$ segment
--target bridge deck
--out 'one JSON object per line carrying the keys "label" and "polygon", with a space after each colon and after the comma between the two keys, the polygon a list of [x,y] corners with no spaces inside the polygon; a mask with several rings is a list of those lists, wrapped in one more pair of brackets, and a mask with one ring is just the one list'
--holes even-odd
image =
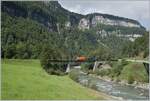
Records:
{"label": "bridge deck", "polygon": [[[87,60],[83,61],[73,60],[69,59],[71,60],[67,59],[69,60],[65,59],[67,60],[63,59],[59,59],[61,60],[55,59],[47,60],[50,62],[95,62],[104,63],[110,61],[119,61],[123,59],[120,59],[116,60],[118,59],[114,60]],[[145,60],[139,60],[129,59],[125,59],[125,61],[134,62],[141,63],[145,63],[150,64],[150,62]]]}
{"label": "bridge deck", "polygon": [[145,63],[150,64],[150,62],[146,60],[138,60],[130,59],[126,59],[126,61],[133,62],[141,63]]}

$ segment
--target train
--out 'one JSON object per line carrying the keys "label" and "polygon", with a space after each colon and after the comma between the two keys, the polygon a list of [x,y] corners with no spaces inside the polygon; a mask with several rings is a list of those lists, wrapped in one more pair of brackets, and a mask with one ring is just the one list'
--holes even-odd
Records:
{"label": "train", "polygon": [[81,62],[83,62],[87,60],[88,59],[84,56],[80,56],[76,58],[76,61]]}
{"label": "train", "polygon": [[90,62],[91,61],[95,61],[97,59],[94,57],[90,57],[80,56],[76,58],[77,63],[78,62],[82,62],[89,61]]}

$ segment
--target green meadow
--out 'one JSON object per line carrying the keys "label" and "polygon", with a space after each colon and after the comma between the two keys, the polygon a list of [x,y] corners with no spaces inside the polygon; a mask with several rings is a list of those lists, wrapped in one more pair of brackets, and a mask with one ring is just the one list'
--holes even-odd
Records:
{"label": "green meadow", "polygon": [[3,59],[5,60],[2,60],[1,70],[2,74],[1,81],[2,81],[1,90],[2,96],[1,94],[1,99],[15,99],[13,100],[20,99],[24,99],[22,100],[31,99],[45,99],[43,100],[52,99],[97,99],[109,99],[109,96],[108,96],[104,94],[84,87],[70,79],[67,75],[65,76],[61,76],[49,75],[44,71],[40,65],[40,61],[38,60],[16,60],[14,59],[8,60]]}

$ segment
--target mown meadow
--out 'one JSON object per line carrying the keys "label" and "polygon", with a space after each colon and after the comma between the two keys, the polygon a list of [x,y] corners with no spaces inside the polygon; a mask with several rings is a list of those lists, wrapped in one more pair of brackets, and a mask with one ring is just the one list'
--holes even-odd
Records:
{"label": "mown meadow", "polygon": [[69,99],[107,99],[110,97],[106,95],[92,90],[84,87],[75,82],[68,77],[67,75],[65,76],[48,75],[41,66],[39,60],[30,60],[8,59],[4,60],[3,58],[1,67],[2,75],[2,89],[1,87],[2,94],[1,99],[27,100],[28,99]]}

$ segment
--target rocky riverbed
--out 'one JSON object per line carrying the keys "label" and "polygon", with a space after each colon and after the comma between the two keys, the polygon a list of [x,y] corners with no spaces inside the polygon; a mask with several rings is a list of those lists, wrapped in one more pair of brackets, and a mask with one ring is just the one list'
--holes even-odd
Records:
{"label": "rocky riverbed", "polygon": [[149,90],[150,86],[149,83],[146,83],[134,81],[132,84],[129,84],[128,81],[124,80],[119,81],[116,79],[112,80],[111,78],[107,76],[103,76],[103,77],[92,74],[89,74],[90,76],[98,78],[105,81],[118,83],[122,85],[134,86],[136,88],[140,88],[144,89]]}
{"label": "rocky riverbed", "polygon": [[110,95],[114,96],[120,99],[121,101],[121,99],[126,100],[145,100],[149,99],[149,90],[147,89],[145,89],[134,86],[122,84],[120,84],[116,82],[108,80],[108,79],[106,80],[103,78],[98,77],[94,75],[90,75],[82,74],[79,77],[78,75],[78,80],[77,80],[80,84],[93,89],[107,94]]}

